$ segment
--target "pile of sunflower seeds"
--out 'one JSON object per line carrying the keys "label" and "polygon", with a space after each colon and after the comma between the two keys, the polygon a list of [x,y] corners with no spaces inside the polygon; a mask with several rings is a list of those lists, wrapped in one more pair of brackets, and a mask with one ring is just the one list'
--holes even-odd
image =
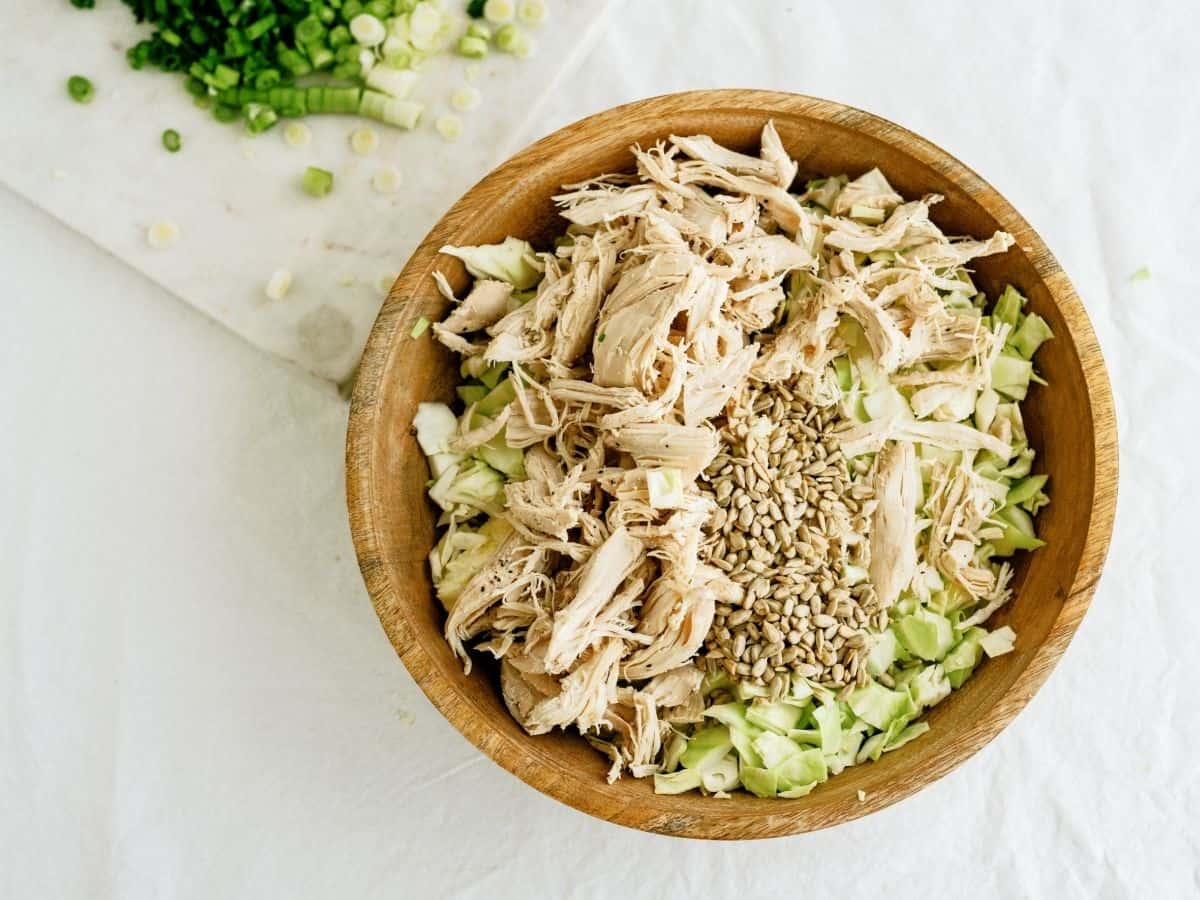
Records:
{"label": "pile of sunflower seeds", "polygon": [[800,676],[843,694],[866,682],[870,635],[887,627],[888,612],[880,607],[865,571],[869,563],[869,528],[874,503],[864,464],[850,470],[832,433],[841,419],[835,409],[817,407],[794,395],[785,384],[748,389],[721,432],[723,449],[705,473],[718,505],[704,547],[707,559],[745,589],[740,606],[718,605],[704,651],[710,666],[723,668],[733,679],[765,686],[771,699],[787,693],[793,676]]}

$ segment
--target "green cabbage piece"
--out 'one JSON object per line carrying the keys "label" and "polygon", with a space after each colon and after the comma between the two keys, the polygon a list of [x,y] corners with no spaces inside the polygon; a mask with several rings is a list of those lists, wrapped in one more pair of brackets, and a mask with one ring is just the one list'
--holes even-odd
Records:
{"label": "green cabbage piece", "polygon": [[480,460],[472,460],[446,470],[429,489],[429,497],[444,510],[449,510],[460,504],[490,515],[498,515],[503,511],[504,479],[500,473]]}
{"label": "green cabbage piece", "polygon": [[835,703],[830,703],[816,706],[812,713],[812,718],[817,726],[821,750],[827,756],[834,755],[840,752],[842,747],[842,727],[841,723],[842,715],[841,711]]}
{"label": "green cabbage piece", "polygon": [[906,726],[893,735],[884,737],[883,752],[890,752],[910,742],[930,730],[930,726],[924,722],[918,722]]}
{"label": "green cabbage piece", "polygon": [[681,755],[680,762],[686,769],[705,771],[724,757],[733,747],[729,729],[723,725],[716,725],[698,731],[692,735],[686,748]]}
{"label": "green cabbage piece", "polygon": [[516,398],[516,392],[512,380],[508,378],[501,382],[487,394],[484,398],[480,400],[475,408],[475,412],[487,416],[493,416],[497,414],[506,406]]}
{"label": "green cabbage piece", "polygon": [[737,758],[733,753],[729,753],[701,774],[701,783],[705,790],[712,792],[733,790],[739,786],[739,767]]}
{"label": "green cabbage piece", "polygon": [[1013,649],[1016,635],[1013,629],[1008,626],[1004,626],[987,634],[980,639],[980,644],[984,652],[992,658],[1009,652]]}
{"label": "green cabbage piece", "polygon": [[994,321],[1007,324],[1015,329],[1022,308],[1027,300],[1011,285],[1007,285],[1003,293],[997,300],[991,315]]}
{"label": "green cabbage piece", "polygon": [[669,774],[655,773],[654,778],[654,789],[656,794],[679,794],[694,790],[701,786],[703,774],[699,771],[694,769],[682,769]]}
{"label": "green cabbage piece", "polygon": [[895,634],[890,629],[881,633],[876,639],[866,659],[867,673],[875,677],[887,671],[895,662],[897,651],[897,642]]}
{"label": "green cabbage piece", "polygon": [[957,689],[970,676],[982,657],[981,638],[986,635],[986,630],[972,626],[964,635],[961,641],[950,651],[942,662],[943,669],[952,688]]}
{"label": "green cabbage piece", "polygon": [[776,772],[759,766],[750,766],[743,758],[739,771],[739,775],[742,787],[754,795],[764,798],[774,798],[778,792],[778,777]]}
{"label": "green cabbage piece", "polygon": [[874,727],[884,729],[895,719],[904,716],[912,715],[915,710],[912,700],[907,693],[891,690],[874,681],[870,681],[865,685],[852,691],[847,699],[847,703],[855,715]]}
{"label": "green cabbage piece", "polygon": [[665,467],[646,470],[646,479],[650,506],[655,509],[680,507],[684,502],[684,482],[681,471],[677,468]]}
{"label": "green cabbage piece", "polygon": [[991,389],[1015,400],[1022,400],[1026,396],[1033,373],[1032,363],[1028,360],[1002,351],[994,361],[991,368]]}
{"label": "green cabbage piece", "polygon": [[1054,337],[1053,333],[1049,326],[1044,319],[1036,314],[1031,313],[1023,318],[1020,324],[1009,337],[1007,343],[1017,351],[1026,360],[1032,359],[1038,348],[1046,341]]}
{"label": "green cabbage piece", "polygon": [[525,478],[524,461],[524,453],[523,449],[508,447],[503,432],[475,449],[476,456],[493,468],[501,472],[509,479],[521,479]]}
{"label": "green cabbage piece", "polygon": [[920,710],[935,705],[948,696],[952,689],[943,664],[934,664],[923,668],[908,682],[907,689],[915,704]]}
{"label": "green cabbage piece", "polygon": [[748,765],[762,767],[762,760],[753,744],[754,739],[761,735],[764,730],[748,722],[745,703],[732,702],[709,707],[702,714],[723,724],[729,729],[731,741],[740,758]]}
{"label": "green cabbage piece", "polygon": [[415,430],[418,443],[424,453],[428,456],[446,451],[449,442],[457,431],[457,419],[450,407],[444,403],[422,402],[418,407],[412,423]]}
{"label": "green cabbage piece", "polygon": [[1049,499],[1043,490],[1048,479],[1047,475],[1037,475],[1024,478],[1016,483],[1008,490],[1005,501],[1006,506],[1021,506],[1032,515],[1049,503]]}
{"label": "green cabbage piece", "polygon": [[1008,506],[998,511],[989,521],[999,526],[1004,532],[1003,537],[992,541],[994,556],[1010,556],[1016,550],[1030,550],[1045,546],[1045,542],[1036,537],[1032,519],[1026,511],[1017,506]]}
{"label": "green cabbage piece", "polygon": [[438,598],[448,612],[452,609],[462,590],[474,575],[493,558],[501,545],[511,532],[511,526],[501,517],[488,518],[475,532],[461,527],[445,534],[431,552],[430,560],[433,579]]}
{"label": "green cabbage piece", "polygon": [[804,712],[803,708],[791,703],[780,701],[780,702],[751,705],[746,712],[746,717],[749,722],[763,729],[782,735],[797,727],[803,717]]}
{"label": "green cabbage piece", "polygon": [[441,252],[459,259],[464,263],[469,273],[477,278],[495,279],[509,283],[518,291],[528,290],[538,283],[542,276],[543,265],[528,242],[509,236],[500,244],[463,247],[443,246]]}
{"label": "green cabbage piece", "polygon": [[914,655],[928,661],[939,661],[949,652],[954,642],[954,635],[951,623],[946,617],[930,610],[923,608],[899,619],[893,627],[904,646]]}
{"label": "green cabbage piece", "polygon": [[456,387],[456,392],[459,398],[464,404],[468,406],[481,400],[488,394],[488,388],[481,384],[464,384]]}

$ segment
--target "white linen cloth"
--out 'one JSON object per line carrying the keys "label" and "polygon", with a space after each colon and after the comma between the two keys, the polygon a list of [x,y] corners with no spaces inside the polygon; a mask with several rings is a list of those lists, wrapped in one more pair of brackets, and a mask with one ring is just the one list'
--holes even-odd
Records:
{"label": "white linen cloth", "polygon": [[957,155],[1008,196],[1041,233],[1073,280],[1097,327],[1115,389],[1122,445],[1120,506],[1109,562],[1092,607],[1058,668],[1016,722],[958,770],[904,803],[835,830],[761,843],[716,845],[636,833],[604,824],[543,797],[494,765],[441,719],[399,664],[376,622],[354,564],[340,495],[344,407],[329,386],[246,349],[23,202],[0,192],[0,268],[5,272],[5,398],[0,410],[0,822],[0,896],[18,898],[574,898],[777,897],[1180,898],[1200,895],[1200,707],[1191,669],[1200,622],[1196,585],[1197,338],[1200,80],[1199,16],[1193,3],[1042,4],[718,2],[626,2],[576,76],[561,86],[539,120],[541,133],[614,103],[675,89],[750,85],[801,91],[859,105],[909,126]]}

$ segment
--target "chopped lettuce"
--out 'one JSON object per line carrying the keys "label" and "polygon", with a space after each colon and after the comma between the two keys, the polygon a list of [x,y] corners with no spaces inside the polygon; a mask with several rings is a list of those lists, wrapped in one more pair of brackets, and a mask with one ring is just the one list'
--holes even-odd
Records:
{"label": "chopped lettuce", "polygon": [[687,769],[705,771],[723,758],[733,747],[729,729],[723,725],[715,725],[700,730],[691,736],[680,758],[681,764]]}
{"label": "chopped lettuce", "polygon": [[1020,324],[1007,340],[1008,346],[1012,347],[1024,358],[1030,361],[1042,343],[1053,338],[1054,334],[1044,319],[1036,314],[1031,313],[1023,318]]}

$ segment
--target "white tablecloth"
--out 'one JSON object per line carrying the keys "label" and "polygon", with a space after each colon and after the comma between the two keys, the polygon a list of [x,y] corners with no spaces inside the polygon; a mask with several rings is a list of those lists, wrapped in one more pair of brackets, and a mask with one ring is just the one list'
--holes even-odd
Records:
{"label": "white tablecloth", "polygon": [[1199,16],[1190,2],[1109,9],[1096,4],[867,3],[715,2],[628,2],[574,80],[557,91],[540,131],[618,102],[669,90],[718,85],[793,89],[854,103],[905,124],[967,161],[1011,199],[1047,240],[1081,292],[1101,338],[1116,392],[1122,443],[1122,488],[1111,556],[1093,606],[1056,673],[1011,727],[957,771],[903,804],[838,829],[765,843],[718,845],[634,833],[593,820],[537,794],[481,756],[425,702],[380,631],[356,571],[344,519],[340,464],[345,410],[331,386],[252,350],[17,198],[0,192],[0,269],[6,274],[0,412],[0,810],[0,896],[8,898],[645,897],[818,897],[1181,898],[1200,894],[1200,703],[1188,669],[1200,629],[1193,523],[1200,493],[1192,467],[1197,426],[1196,275],[1200,98]]}

